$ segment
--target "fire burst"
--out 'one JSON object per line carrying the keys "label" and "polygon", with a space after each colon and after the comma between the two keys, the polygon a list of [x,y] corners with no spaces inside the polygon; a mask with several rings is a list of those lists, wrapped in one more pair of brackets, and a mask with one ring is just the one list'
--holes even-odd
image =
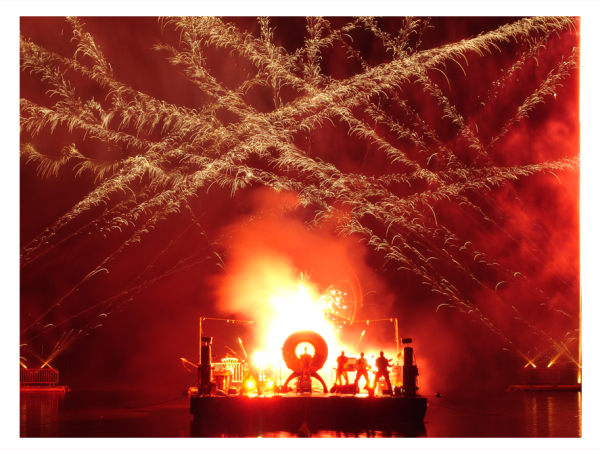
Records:
{"label": "fire burst", "polygon": [[265,332],[263,341],[268,355],[271,361],[279,361],[281,357],[281,345],[291,333],[303,330],[312,330],[322,335],[334,351],[342,347],[334,323],[335,317],[344,317],[340,315],[349,309],[344,294],[339,290],[332,288],[327,289],[322,295],[317,295],[318,289],[309,283],[308,277],[302,274],[294,290],[283,287],[269,296],[270,313],[265,319]]}

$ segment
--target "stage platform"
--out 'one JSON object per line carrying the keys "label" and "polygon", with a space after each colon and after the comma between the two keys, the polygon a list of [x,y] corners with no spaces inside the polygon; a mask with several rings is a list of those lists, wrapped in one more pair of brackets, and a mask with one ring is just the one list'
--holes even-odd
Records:
{"label": "stage platform", "polygon": [[20,386],[20,391],[23,392],[61,392],[63,393],[71,390],[66,386],[44,386],[28,385]]}

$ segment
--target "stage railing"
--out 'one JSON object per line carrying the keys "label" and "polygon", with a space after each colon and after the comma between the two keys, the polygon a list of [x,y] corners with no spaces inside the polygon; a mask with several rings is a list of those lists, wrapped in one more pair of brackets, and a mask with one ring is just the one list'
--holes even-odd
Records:
{"label": "stage railing", "polygon": [[559,384],[561,380],[561,373],[560,369],[550,368],[523,368],[519,373],[521,384],[548,385]]}
{"label": "stage railing", "polygon": [[52,386],[58,383],[59,375],[59,370],[51,368],[35,369],[30,369],[20,368],[20,385],[33,384],[47,384]]}

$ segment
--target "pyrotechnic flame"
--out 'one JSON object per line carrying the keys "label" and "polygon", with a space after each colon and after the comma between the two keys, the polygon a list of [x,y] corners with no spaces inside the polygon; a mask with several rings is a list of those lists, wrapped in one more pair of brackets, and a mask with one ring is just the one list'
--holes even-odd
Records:
{"label": "pyrotechnic flame", "polygon": [[264,365],[268,363],[267,355],[262,351],[257,351],[253,354],[252,358],[256,366],[260,368],[266,366]]}
{"label": "pyrotechnic flame", "polygon": [[563,353],[563,351],[561,351],[558,353],[552,358],[547,367],[551,367],[556,361]]}
{"label": "pyrotechnic flame", "polygon": [[241,338],[238,337],[238,341],[243,352],[247,360],[248,356],[243,345]]}
{"label": "pyrotechnic flame", "polygon": [[317,297],[316,288],[308,283],[308,278],[302,274],[293,288],[289,280],[281,285],[269,298],[270,314],[266,322],[264,343],[266,343],[265,353],[271,361],[281,361],[281,355],[280,346],[291,333],[303,330],[312,330],[322,335],[330,348],[330,352],[338,347],[337,338],[334,334],[331,322],[328,318],[329,315],[338,315],[338,310],[342,310],[341,292],[335,290],[331,291]]}
{"label": "pyrotechnic flame", "polygon": [[186,364],[192,365],[193,366],[197,368],[199,366],[195,364],[182,357],[179,359],[181,360],[184,367],[187,370],[191,372],[187,367]]}
{"label": "pyrotechnic flame", "polygon": [[363,330],[359,338],[358,342],[356,346],[358,348],[362,339],[365,334],[365,331],[367,330]]}

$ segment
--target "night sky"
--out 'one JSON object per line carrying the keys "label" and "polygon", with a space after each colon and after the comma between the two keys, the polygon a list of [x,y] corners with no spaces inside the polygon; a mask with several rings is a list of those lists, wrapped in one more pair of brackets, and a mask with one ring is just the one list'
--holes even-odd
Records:
{"label": "night sky", "polygon": [[[339,232],[344,222],[336,216],[313,222],[327,204],[341,214],[355,214],[362,202],[378,202],[377,194],[358,200],[333,195],[320,204],[303,201],[306,191],[278,192],[255,181],[237,191],[216,181],[176,199],[178,211],[163,216],[137,239],[130,240],[166,207],[153,205],[126,223],[117,219],[169,186],[145,190],[151,175],[147,173],[75,217],[50,235],[45,232],[104,182],[132,165],[107,170],[103,178],[87,170],[76,176],[79,161],[117,164],[148,150],[91,137],[95,133],[59,124],[52,133],[47,125],[38,135],[24,129],[20,139],[41,154],[58,157],[63,148],[73,143],[83,157],[66,162],[54,176],[39,176],[39,163],[20,157],[20,247],[23,252],[39,235],[50,237],[21,261],[20,284],[21,353],[34,368],[59,347],[51,365],[61,370],[61,380],[73,388],[132,389],[177,392],[195,384],[195,374],[182,367],[180,356],[195,362],[198,353],[198,317],[261,320],[255,294],[273,287],[270,277],[295,277],[302,273],[321,289],[333,285],[356,294],[355,320],[398,318],[401,337],[412,337],[427,393],[461,390],[467,382],[474,392],[507,387],[530,357],[546,363],[556,355],[550,342],[564,342],[577,357],[580,295],[579,170],[574,158],[580,156],[579,101],[579,70],[571,69],[522,119],[510,121],[579,43],[579,23],[549,36],[534,58],[523,55],[530,49],[521,38],[498,41],[480,54],[473,51],[425,70],[426,80],[419,81],[413,71],[394,89],[374,76],[358,85],[359,99],[364,85],[381,83],[383,93],[349,106],[350,120],[327,98],[329,112],[315,124],[298,108],[314,94],[292,85],[278,87],[271,77],[248,88],[241,100],[248,109],[240,114],[222,105],[213,116],[241,142],[253,142],[254,131],[238,131],[248,110],[257,117],[272,117],[285,106],[294,121],[308,120],[306,128],[281,124],[290,134],[288,143],[308,159],[333,166],[344,175],[405,178],[387,185],[391,197],[406,200],[425,197],[442,186],[415,176],[415,166],[437,174],[450,174],[450,186],[474,183],[456,196],[418,201],[401,220],[425,226],[422,235],[407,225],[393,225],[409,261],[409,269],[366,242],[364,234]],[[182,31],[153,17],[80,17],[84,32],[90,33],[120,84],[166,104],[200,112],[216,99],[186,78],[185,67],[169,65],[169,51],[152,49],[158,41],[183,51]],[[517,17],[435,18],[409,36],[404,57],[441,48],[521,20]],[[368,68],[388,67],[400,58],[384,44],[404,27],[403,18],[379,18],[376,32],[363,23],[345,38]],[[204,43],[202,48],[206,69],[219,84],[218,92],[230,92],[259,74],[256,65],[238,50]],[[72,27],[63,17],[21,17],[21,37],[63,57],[72,58],[76,50]],[[338,40],[322,49],[319,74],[313,81],[316,91],[362,77],[366,71]],[[299,54],[305,64],[308,56],[300,51],[309,36],[304,18],[272,18],[273,42],[286,55]],[[214,336],[213,354],[220,359],[241,335],[248,347],[261,345],[254,326],[205,321],[204,333]],[[252,153],[244,162],[248,167],[314,187],[310,174],[272,163],[281,153],[277,139],[260,154]],[[111,109],[111,90],[58,63],[78,97]],[[61,97],[46,95],[52,84],[26,68],[20,75],[20,97],[43,107],[52,108]],[[191,132],[172,140],[189,154],[214,156],[236,145],[199,134],[195,143]],[[364,341],[374,348],[394,348],[392,325],[370,325]],[[368,114],[372,104],[426,141],[424,148]],[[154,128],[137,132],[132,122],[119,130],[147,143],[162,142],[163,117]],[[240,32],[258,38],[261,30],[255,17],[222,19]],[[165,157],[160,168],[191,177],[195,169],[174,157]],[[482,186],[496,167],[523,170],[516,178]],[[388,224],[368,214],[359,217],[360,225],[384,237]],[[452,284],[468,308],[442,295],[431,280]],[[472,130],[485,148],[495,136],[502,135],[481,157],[464,130]],[[403,154],[407,161],[392,162],[381,141]],[[444,99],[464,121],[462,126],[446,115]],[[340,29],[354,19],[327,18],[332,29]],[[343,330],[354,343],[363,325]],[[116,133],[120,120],[116,113],[106,129]],[[80,53],[76,60],[91,68],[90,58]],[[540,164],[560,162],[564,167],[540,169]],[[368,126],[371,134],[350,128],[358,123]],[[306,82],[311,76],[297,68],[294,73]],[[555,364],[574,368],[564,355]],[[428,263],[427,276],[417,273]],[[437,85],[443,97],[431,91]],[[445,150],[456,157],[452,164]],[[123,97],[135,101],[128,90]],[[514,65],[523,56],[522,68]]]}

